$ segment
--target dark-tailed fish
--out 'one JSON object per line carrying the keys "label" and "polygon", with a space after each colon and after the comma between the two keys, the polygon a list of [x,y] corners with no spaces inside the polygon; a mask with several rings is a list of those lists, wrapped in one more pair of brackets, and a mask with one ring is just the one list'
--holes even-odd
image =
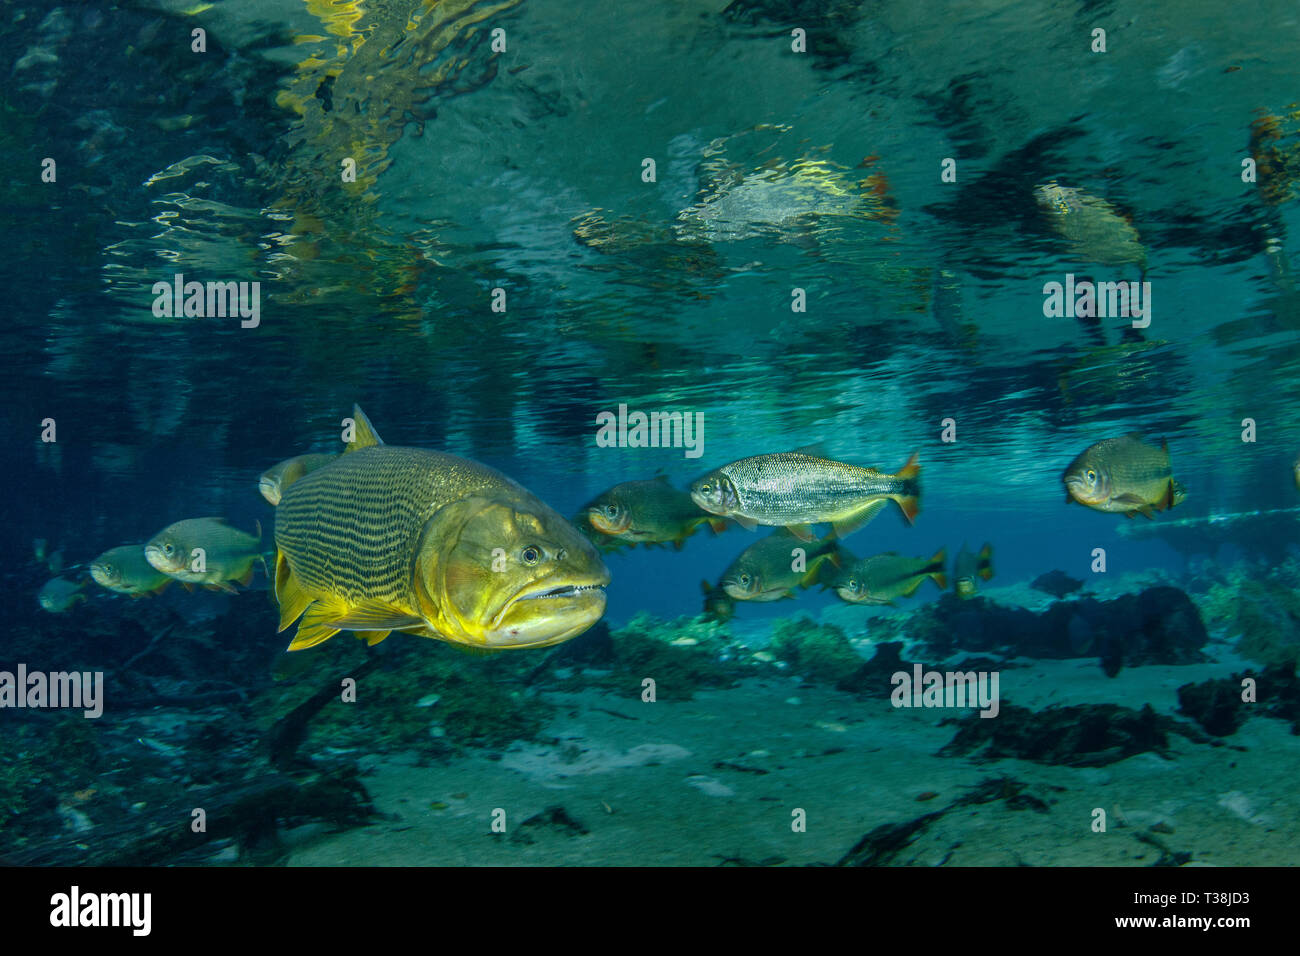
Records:
{"label": "dark-tailed fish", "polygon": [[912,596],[928,577],[940,590],[947,590],[946,566],[947,552],[943,547],[931,558],[912,558],[889,552],[862,559],[844,568],[831,584],[840,598],[850,603],[881,605],[895,605],[895,598]]}
{"label": "dark-tailed fish", "polygon": [[1176,483],[1173,479],[1167,442],[1156,448],[1144,443],[1136,433],[1103,440],[1089,447],[1072,461],[1061,476],[1067,491],[1067,502],[1073,500],[1099,511],[1125,514],[1128,518],[1139,512],[1150,519],[1155,511],[1163,511],[1176,505]]}
{"label": "dark-tailed fish", "polygon": [[108,550],[92,561],[89,568],[92,579],[106,589],[138,598],[148,594],[160,593],[172,582],[172,578],[153,567],[145,558],[143,544],[119,546]]}
{"label": "dark-tailed fish", "polygon": [[785,529],[780,529],[744,550],[721,575],[720,586],[733,600],[765,602],[795,597],[797,589],[816,583],[823,564],[829,562],[839,564],[837,541],[831,537],[807,546]]}
{"label": "dark-tailed fish", "polygon": [[964,543],[955,560],[953,570],[954,589],[958,597],[965,599],[973,597],[977,592],[976,578],[987,581],[993,577],[994,572],[991,560],[992,550],[991,544],[985,543],[978,554],[971,554]]}
{"label": "dark-tailed fish", "polygon": [[654,479],[625,482],[610,488],[582,508],[587,525],[600,535],[622,543],[647,545],[671,542],[677,549],[703,525],[709,525],[715,532],[725,529],[725,521],[699,508],[688,494],[673,487],[664,476],[658,476]]}
{"label": "dark-tailed fish", "polygon": [[736,601],[724,589],[721,584],[712,585],[706,580],[702,580],[700,585],[704,600],[702,613],[707,618],[720,621],[730,620],[734,616]]}
{"label": "dark-tailed fish", "polygon": [[1036,187],[1034,193],[1036,202],[1054,231],[1071,242],[1080,256],[1089,261],[1106,265],[1136,264],[1144,271],[1146,267],[1146,252],[1136,228],[1108,202],[1076,188],[1062,186],[1053,181]]}
{"label": "dark-tailed fish", "polygon": [[311,453],[293,457],[275,465],[263,473],[259,479],[259,490],[265,499],[273,505],[278,505],[285,489],[305,475],[329,463],[337,458],[337,454]]}
{"label": "dark-tailed fish", "polygon": [[900,471],[893,475],[799,452],[755,456],[734,462],[701,477],[692,486],[692,497],[701,509],[733,519],[750,530],[757,524],[786,527],[803,541],[814,540],[811,524],[830,523],[838,537],[844,537],[868,523],[890,499],[897,503],[910,524],[919,512],[919,458],[914,454]]}
{"label": "dark-tailed fish", "polygon": [[38,595],[38,600],[41,607],[49,613],[65,613],[79,601],[86,601],[86,596],[81,592],[85,582],[79,582],[60,577],[56,577],[47,582],[41,589]]}
{"label": "dark-tailed fish", "polygon": [[407,632],[478,650],[552,646],[583,633],[603,615],[610,576],[593,544],[564,518],[517,483],[489,467],[458,456],[418,448],[384,445],[359,407],[354,407],[356,438],[338,460],[303,477],[286,490],[275,512],[275,592],[280,608],[280,631],[299,621],[290,651],[314,646],[342,630],[353,630],[374,645],[393,631]]}
{"label": "dark-tailed fish", "polygon": [[236,589],[229,582],[236,581],[246,586],[252,579],[254,565],[262,561],[260,524],[255,536],[234,527],[221,518],[208,517],[181,520],[165,528],[146,543],[144,553],[146,560],[157,570],[188,585],[202,585],[211,589],[234,593]]}

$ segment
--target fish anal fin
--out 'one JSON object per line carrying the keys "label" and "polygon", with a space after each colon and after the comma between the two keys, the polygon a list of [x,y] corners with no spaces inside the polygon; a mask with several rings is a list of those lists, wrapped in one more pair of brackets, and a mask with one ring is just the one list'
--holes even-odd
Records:
{"label": "fish anal fin", "polygon": [[859,530],[877,516],[887,503],[888,499],[880,498],[870,502],[857,511],[832,523],[833,532],[837,538],[842,538]]}
{"label": "fish anal fin", "polygon": [[328,621],[329,626],[341,630],[366,631],[388,631],[421,626],[425,623],[421,618],[405,610],[377,602],[371,602],[345,608],[345,612]]}
{"label": "fish anal fin", "polygon": [[810,525],[804,524],[797,524],[785,526],[789,532],[801,541],[807,542],[816,540],[816,536],[813,531]]}
{"label": "fish anal fin", "polygon": [[753,519],[743,516],[734,514],[729,516],[739,525],[745,530],[752,531],[757,527],[757,521]]}
{"label": "fish anal fin", "polygon": [[380,643],[388,637],[391,631],[370,631],[358,636],[363,636],[366,641],[368,646],[374,646]]}
{"label": "fish anal fin", "polygon": [[288,647],[288,651],[298,651],[318,645],[337,634],[339,629],[331,626],[328,622],[337,615],[337,609],[331,605],[313,601],[303,613],[294,638]]}
{"label": "fish anal fin", "polygon": [[726,519],[722,518],[710,518],[706,520],[711,531],[716,534],[725,531],[727,527]]}

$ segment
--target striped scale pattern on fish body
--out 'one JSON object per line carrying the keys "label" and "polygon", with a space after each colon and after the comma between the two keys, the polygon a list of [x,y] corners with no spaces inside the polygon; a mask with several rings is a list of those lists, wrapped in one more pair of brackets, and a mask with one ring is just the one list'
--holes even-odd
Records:
{"label": "striped scale pattern on fish body", "polygon": [[414,562],[425,523],[443,506],[485,488],[509,485],[531,498],[526,491],[492,469],[452,455],[416,448],[382,445],[358,449],[297,481],[286,491],[276,512],[276,544],[284,553],[294,575],[307,591],[341,597],[351,604],[374,600],[416,613],[414,590]]}

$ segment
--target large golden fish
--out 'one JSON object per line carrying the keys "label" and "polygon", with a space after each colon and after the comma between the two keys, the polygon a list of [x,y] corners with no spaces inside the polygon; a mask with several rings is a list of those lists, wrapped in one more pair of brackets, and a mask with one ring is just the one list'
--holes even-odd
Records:
{"label": "large golden fish", "polygon": [[285,490],[275,513],[275,593],[280,606],[280,631],[299,621],[290,651],[314,646],[342,630],[354,630],[374,645],[396,630],[481,650],[552,646],[584,632],[604,614],[609,574],[593,545],[563,517],[512,480],[487,466],[451,454],[383,444],[359,407],[354,407],[356,437],[341,458],[300,478]]}

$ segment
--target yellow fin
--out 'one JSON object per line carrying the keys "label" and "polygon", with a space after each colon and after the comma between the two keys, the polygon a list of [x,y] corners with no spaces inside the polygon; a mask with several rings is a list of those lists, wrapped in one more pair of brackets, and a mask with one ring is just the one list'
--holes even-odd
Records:
{"label": "yellow fin", "polygon": [[347,445],[346,452],[352,452],[362,448],[385,444],[375,430],[369,419],[358,405],[354,404],[352,416],[354,423],[354,440]]}
{"label": "yellow fin", "polygon": [[312,601],[312,597],[303,590],[292,573],[283,552],[277,549],[275,563],[274,591],[280,610],[280,617],[278,632],[282,632],[301,616]]}
{"label": "yellow fin", "polygon": [[806,524],[785,525],[785,530],[801,541],[808,542],[816,540],[816,536],[810,525]]}
{"label": "yellow fin", "polygon": [[391,631],[369,631],[358,635],[366,640],[368,646],[374,646],[381,642],[388,637]]}
{"label": "yellow fin", "polygon": [[331,626],[329,622],[339,614],[339,607],[317,601],[312,603],[303,614],[295,636],[288,648],[289,651],[297,651],[320,644],[337,634],[339,629]]}
{"label": "yellow fin", "polygon": [[486,656],[492,656],[503,652],[506,648],[495,648],[483,646],[477,646],[461,644],[452,644],[457,650],[466,655],[479,657]]}
{"label": "yellow fin", "polygon": [[842,538],[860,529],[873,519],[887,504],[888,498],[881,498],[872,501],[847,517],[831,523],[835,537]]}
{"label": "yellow fin", "polygon": [[364,631],[388,631],[423,625],[423,620],[410,613],[379,602],[368,602],[345,609],[346,613],[340,617],[329,622],[330,626],[343,630]]}

